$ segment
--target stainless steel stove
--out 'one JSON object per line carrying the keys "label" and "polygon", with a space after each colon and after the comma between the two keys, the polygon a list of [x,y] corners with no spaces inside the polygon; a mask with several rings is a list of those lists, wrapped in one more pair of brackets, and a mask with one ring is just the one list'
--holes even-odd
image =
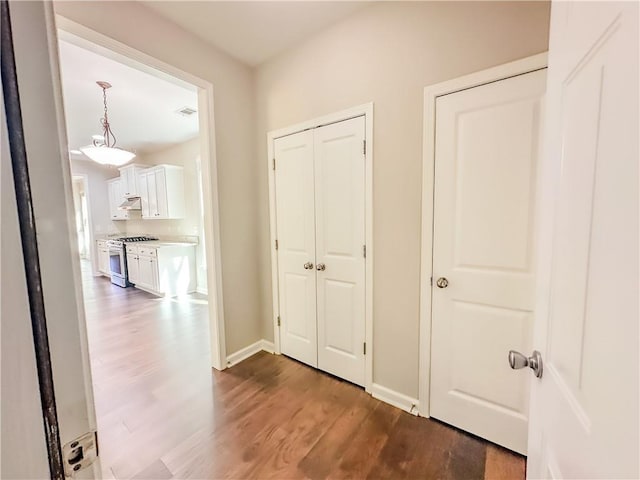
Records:
{"label": "stainless steel stove", "polygon": [[109,262],[111,282],[114,284],[124,288],[131,286],[131,284],[128,280],[127,264],[126,259],[126,243],[159,240],[157,238],[146,236],[132,236],[128,237],[121,237],[108,240],[107,245],[109,249]]}

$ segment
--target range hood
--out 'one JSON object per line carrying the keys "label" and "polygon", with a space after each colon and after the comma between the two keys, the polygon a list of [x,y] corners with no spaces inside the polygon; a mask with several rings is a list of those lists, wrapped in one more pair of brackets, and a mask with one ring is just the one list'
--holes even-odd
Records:
{"label": "range hood", "polygon": [[121,210],[141,210],[141,198],[139,197],[131,197],[124,201],[118,208]]}

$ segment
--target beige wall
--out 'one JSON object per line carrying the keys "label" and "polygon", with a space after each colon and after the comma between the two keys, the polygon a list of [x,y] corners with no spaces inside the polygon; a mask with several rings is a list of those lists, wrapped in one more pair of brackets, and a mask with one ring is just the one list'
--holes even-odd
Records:
{"label": "beige wall", "polygon": [[258,262],[257,179],[255,174],[254,147],[251,139],[255,138],[254,117],[253,73],[251,69],[198,39],[168,20],[161,17],[137,2],[55,2],[56,13],[212,83],[214,87],[216,139],[214,148],[217,152],[221,225],[221,243],[227,352],[231,353],[261,338],[259,315],[260,288],[255,266]]}
{"label": "beige wall", "polygon": [[266,159],[266,132],[370,101],[374,102],[374,314],[374,382],[412,397],[418,396],[419,273],[420,257],[423,87],[482,69],[547,50],[549,6],[546,2],[479,2],[390,2],[376,4],[357,13],[292,50],[260,66],[256,71],[257,146],[256,154],[259,179],[261,293],[263,337],[272,339],[271,277]]}

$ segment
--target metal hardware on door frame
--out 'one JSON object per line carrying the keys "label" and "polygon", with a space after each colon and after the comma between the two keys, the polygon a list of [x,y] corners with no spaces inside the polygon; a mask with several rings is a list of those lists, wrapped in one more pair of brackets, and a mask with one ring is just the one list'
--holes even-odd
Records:
{"label": "metal hardware on door frame", "polygon": [[307,262],[303,265],[304,269],[311,270],[312,270],[314,266],[312,262]]}
{"label": "metal hardware on door frame", "polygon": [[441,277],[437,279],[436,284],[438,288],[447,288],[449,283],[447,278],[443,277]]}
{"label": "metal hardware on door frame", "polygon": [[326,268],[325,264],[321,263],[316,265],[316,269],[319,271],[324,271]]}

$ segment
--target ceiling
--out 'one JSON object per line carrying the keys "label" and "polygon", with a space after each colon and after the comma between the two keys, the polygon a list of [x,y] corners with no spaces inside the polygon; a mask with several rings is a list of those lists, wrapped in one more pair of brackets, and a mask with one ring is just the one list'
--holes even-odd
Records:
{"label": "ceiling", "polygon": [[[175,112],[185,106],[197,109],[197,91],[167,81],[64,40],[59,40],[60,64],[69,149],[74,150],[91,143],[93,135],[103,133],[100,121],[104,108],[101,88],[94,82],[101,80],[111,83],[113,87],[107,90],[107,101],[110,124],[119,146],[142,153],[156,151],[192,138],[198,134],[198,113],[185,117]],[[72,158],[85,159],[84,155],[72,155]]]}
{"label": "ceiling", "polygon": [[196,1],[183,0],[169,1],[156,1],[142,0],[145,5],[209,43],[248,65],[256,66],[302,41],[307,37],[325,28],[368,4],[364,1]]}

